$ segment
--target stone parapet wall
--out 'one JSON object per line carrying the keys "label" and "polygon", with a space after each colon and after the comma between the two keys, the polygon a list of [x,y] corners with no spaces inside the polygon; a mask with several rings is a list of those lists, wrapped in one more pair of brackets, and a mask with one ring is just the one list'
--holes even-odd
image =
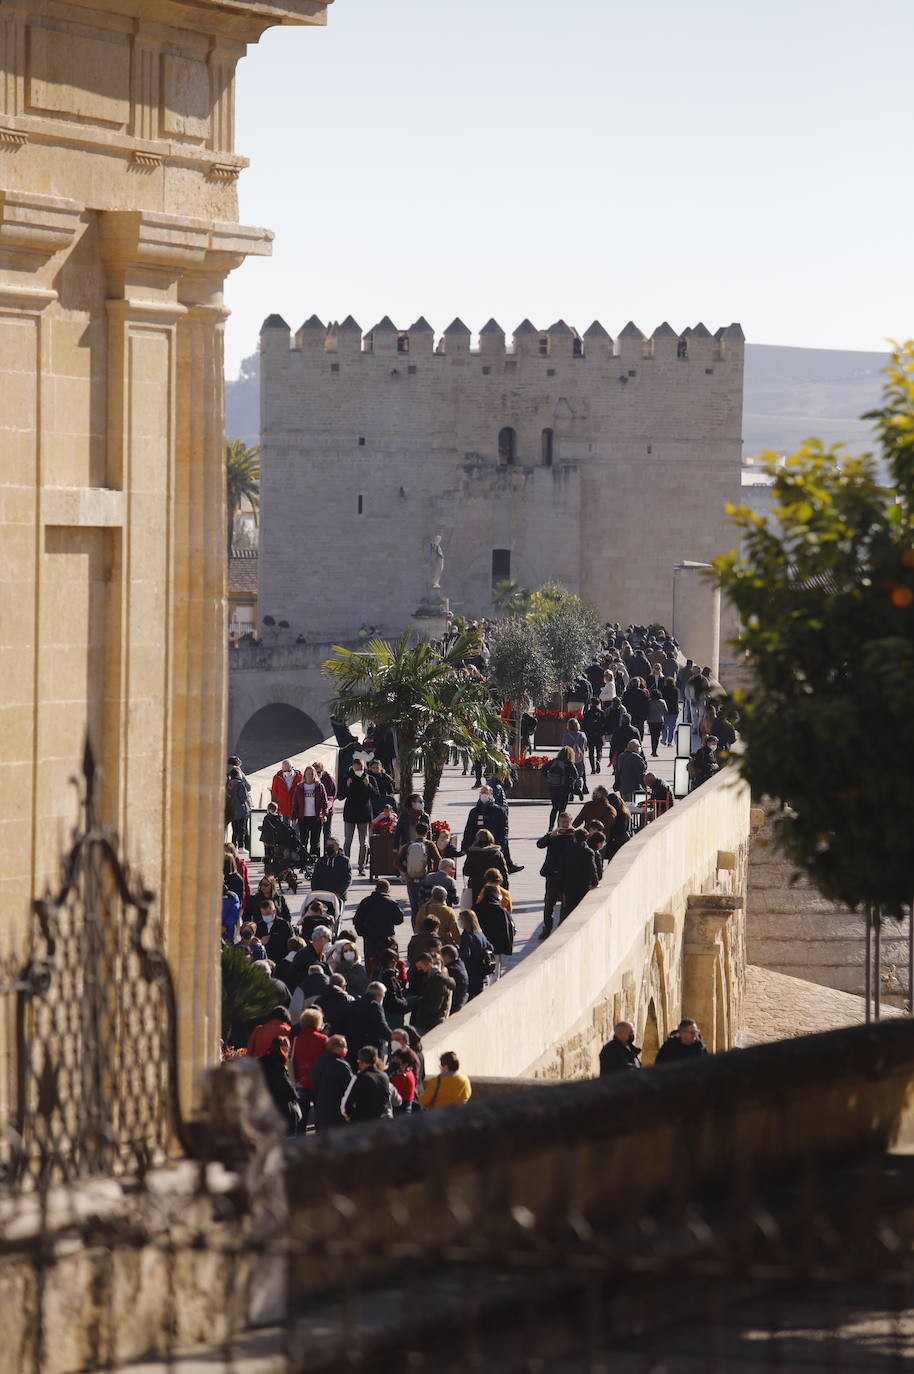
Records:
{"label": "stone parapet wall", "polygon": [[[388,1263],[389,1247],[404,1240],[413,1266],[451,1244],[478,1244],[482,1217],[487,1245],[509,1240],[521,1214],[546,1227],[572,1215],[594,1226],[643,1216],[672,1196],[735,1196],[741,1178],[746,1188],[815,1160],[816,1168],[880,1153],[907,1135],[914,1073],[914,1025],[906,1019],[765,1045],[637,1074],[531,1090],[463,1107],[322,1136],[302,1146],[288,1168],[293,1233],[306,1247],[294,1262],[293,1285],[299,1295],[349,1275],[352,1257],[345,1244],[354,1217],[358,1219],[358,1258],[363,1275]],[[319,1257],[307,1251],[310,1236],[336,1239]]]}
{"label": "stone parapet wall", "polygon": [[631,1019],[644,1045],[647,1063],[682,1014],[698,1018],[711,1049],[727,1049],[735,1042],[746,965],[742,905],[750,823],[749,790],[734,771],[723,772],[629,842],[614,858],[602,882],[547,941],[495,986],[424,1038],[428,1063],[444,1050],[455,1050],[470,1076],[561,1078],[585,1077],[596,1073],[597,1054],[618,1018]]}

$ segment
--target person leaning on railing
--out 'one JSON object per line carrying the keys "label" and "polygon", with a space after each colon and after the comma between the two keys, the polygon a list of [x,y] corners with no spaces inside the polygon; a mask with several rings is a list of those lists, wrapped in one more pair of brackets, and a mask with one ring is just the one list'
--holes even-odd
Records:
{"label": "person leaning on railing", "polygon": [[460,1065],[457,1055],[452,1052],[443,1052],[439,1059],[440,1071],[438,1075],[427,1080],[425,1088],[419,1099],[423,1109],[456,1105],[469,1101],[472,1094],[471,1083],[467,1076],[459,1072]]}

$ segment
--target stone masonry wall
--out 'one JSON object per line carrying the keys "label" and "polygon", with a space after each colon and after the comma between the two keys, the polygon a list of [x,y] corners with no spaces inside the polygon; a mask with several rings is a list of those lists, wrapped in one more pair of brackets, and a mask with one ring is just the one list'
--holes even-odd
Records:
{"label": "stone masonry wall", "polygon": [[[749,963],[857,995],[864,995],[865,934],[862,913],[852,912],[825,899],[803,876],[796,877],[796,870],[775,846],[770,826],[765,824],[755,833],[749,860],[747,937]],[[882,987],[885,998],[900,1005],[907,985],[908,952],[906,927],[887,921],[882,936]]]}
{"label": "stone masonry wall", "polygon": [[[470,350],[470,331],[455,321],[434,351],[434,332],[421,321],[404,332],[385,321],[364,338],[354,321],[330,331],[313,318],[293,336],[282,317],[272,315],[261,330],[262,494],[260,604],[299,632],[336,636],[366,620],[388,633],[408,623],[427,585],[425,549],[431,535],[442,532],[447,556],[443,588],[457,614],[478,615],[491,608],[492,550],[510,551],[510,576],[529,586],[553,577],[621,619],[671,618],[673,565],[683,559],[706,560],[720,550],[723,505],[739,498],[743,339],[737,324],[712,337],[703,326],[679,338],[665,325],[648,340],[631,324],[614,343],[597,324],[580,340],[562,321],[542,332],[525,322],[514,335],[512,352],[494,321],[481,332],[479,352]],[[321,588],[302,568],[302,532],[313,527],[315,509],[330,537],[320,540]],[[499,461],[499,434],[512,428],[517,449],[512,462]]]}

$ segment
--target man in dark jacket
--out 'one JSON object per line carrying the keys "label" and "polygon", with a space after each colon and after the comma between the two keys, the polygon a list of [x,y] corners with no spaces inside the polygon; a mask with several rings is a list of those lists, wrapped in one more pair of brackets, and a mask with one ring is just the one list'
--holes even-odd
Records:
{"label": "man in dark jacket", "polygon": [[407,798],[407,802],[399,816],[393,834],[393,845],[397,850],[417,839],[418,825],[423,824],[430,832],[431,820],[424,808],[424,803],[420,794],[414,793]]}
{"label": "man in dark jacket", "polygon": [[372,816],[372,798],[378,791],[375,781],[368,773],[361,758],[355,758],[339,790],[339,795],[343,800],[344,846],[345,858],[349,859],[356,829],[359,836],[359,853],[358,864],[359,874],[363,875],[368,853],[368,829]]}
{"label": "man in dark jacket", "polygon": [[598,867],[595,854],[586,842],[586,836],[583,829],[573,829],[572,834],[572,843],[561,857],[558,877],[563,893],[561,916],[563,922],[582,900],[588,891],[597,886],[599,879]]}
{"label": "man in dark jacket", "polygon": [[693,1019],[683,1018],[678,1027],[667,1039],[658,1051],[655,1062],[657,1065],[699,1058],[708,1053],[701,1036],[697,1023]]}
{"label": "man in dark jacket", "polygon": [[304,980],[311,968],[316,965],[320,966],[325,972],[330,973],[326,957],[333,938],[329,927],[319,926],[313,932],[310,940],[303,948],[299,950],[292,961],[284,967],[285,980],[293,992]]}
{"label": "man in dark jacket", "polygon": [[363,939],[365,963],[370,977],[375,962],[398,926],[404,921],[404,914],[400,906],[390,895],[390,882],[384,878],[376,880],[375,890],[360,902],[353,919],[353,929]]}
{"label": "man in dark jacket", "polygon": [[473,843],[479,830],[489,830],[496,844],[503,848],[507,833],[507,816],[505,811],[495,803],[491,791],[486,785],[480,789],[478,801],[471,809],[465,826],[460,852],[465,853]]}
{"label": "man in dark jacket", "polygon": [[547,850],[540,873],[546,880],[544,898],[543,929],[539,937],[542,941],[552,932],[552,919],[555,906],[561,906],[562,890],[560,877],[562,857],[573,842],[571,816],[566,812],[558,816],[556,827],[536,841],[537,848]]}
{"label": "man in dark jacket", "polygon": [[317,998],[315,1005],[322,1011],[324,1018],[324,1029],[331,1034],[340,1034],[354,1000],[346,990],[345,978],[341,973],[331,974],[328,988]]}
{"label": "man in dark jacket", "polygon": [[331,891],[344,902],[352,879],[352,872],[350,862],[347,856],[341,853],[337,839],[332,836],[327,842],[325,854],[319,858],[315,864],[311,880],[312,889],[316,891]]}
{"label": "man in dark jacket", "polygon": [[455,945],[447,944],[442,947],[441,954],[442,963],[447,974],[453,981],[455,985],[451,999],[450,1016],[459,1011],[466,1002],[468,997],[468,973]]}
{"label": "man in dark jacket", "polygon": [[634,1029],[630,1022],[621,1021],[615,1025],[613,1038],[601,1049],[599,1056],[600,1076],[606,1076],[619,1071],[638,1070],[643,1067],[640,1060],[641,1048],[634,1045]]}
{"label": "man in dark jacket", "polygon": [[688,771],[694,788],[706,782],[720,770],[716,752],[718,742],[716,737],[709,735],[702,746],[691,754]]}
{"label": "man in dark jacket", "polygon": [[648,799],[662,804],[658,811],[662,809],[669,809],[674,803],[673,793],[669,786],[660,778],[651,772],[646,772],[644,779],[644,784],[647,791]]}
{"label": "man in dark jacket", "polygon": [[256,926],[256,933],[265,947],[268,959],[277,964],[284,960],[288,950],[288,941],[293,937],[293,931],[289,922],[277,915],[275,904],[271,899],[263,899],[260,910],[260,917]]}
{"label": "man in dark jacket", "polygon": [[450,1010],[452,997],[456,987],[454,978],[435,965],[430,954],[422,954],[414,964],[421,980],[416,989],[419,997],[412,1010],[411,1024],[421,1037],[446,1020]]}
{"label": "man in dark jacket", "polygon": [[616,789],[625,801],[630,801],[635,792],[643,790],[647,767],[646,762],[640,750],[640,743],[636,740],[630,740],[623,751],[616,759],[615,770]]}
{"label": "man in dark jacket", "polygon": [[316,1131],[344,1125],[345,1121],[341,1108],[342,1100],[353,1078],[352,1070],[347,1061],[347,1044],[343,1035],[331,1035],[324,1050],[312,1066],[312,1094],[314,1109],[314,1122]]}
{"label": "man in dark jacket", "polygon": [[379,1066],[377,1050],[369,1044],[357,1052],[357,1074],[350,1083],[343,1100],[342,1111],[348,1121],[353,1124],[392,1116],[391,1097],[391,1086],[387,1075]]}
{"label": "man in dark jacket", "polygon": [[391,1029],[386,1019],[382,1006],[387,990],[383,983],[371,982],[363,996],[349,1006],[344,1022],[344,1031],[349,1047],[349,1060],[354,1065],[359,1050],[366,1046],[373,1046],[379,1053],[384,1053],[390,1041]]}

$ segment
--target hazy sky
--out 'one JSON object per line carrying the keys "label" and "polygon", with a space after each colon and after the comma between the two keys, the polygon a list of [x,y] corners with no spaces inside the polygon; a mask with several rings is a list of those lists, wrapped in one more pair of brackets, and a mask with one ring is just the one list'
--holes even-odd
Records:
{"label": "hazy sky", "polygon": [[439,332],[458,313],[474,332],[493,314],[509,333],[525,315],[543,328],[560,316],[583,330],[597,316],[614,336],[631,317],[648,333],[665,318],[678,330],[701,319],[712,329],[737,319],[753,342],[874,350],[913,333],[911,96],[912,0],[698,0],[624,4],[608,0],[335,0],[326,29],[272,29],[239,66],[237,149],[253,159],[240,181],[241,219],[276,231],[273,259],[251,260],[229,278],[228,376],[255,346],[264,315],[279,311],[294,329],[314,311],[325,321],[352,313],[366,330],[385,312],[403,328],[423,313]]}

